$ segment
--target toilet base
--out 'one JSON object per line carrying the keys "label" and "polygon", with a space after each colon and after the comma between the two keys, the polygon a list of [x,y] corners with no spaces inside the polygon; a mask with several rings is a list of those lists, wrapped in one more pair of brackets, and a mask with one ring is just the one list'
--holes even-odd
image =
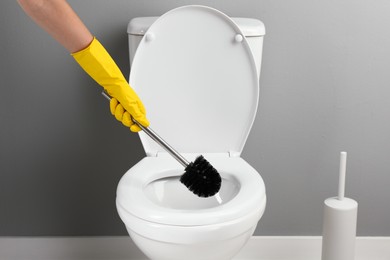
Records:
{"label": "toilet base", "polygon": [[256,225],[254,227],[235,237],[225,240],[193,244],[183,244],[171,243],[150,239],[140,235],[128,229],[128,233],[134,242],[147,257],[153,260],[184,260],[182,259],[191,260],[230,260],[242,249],[254,232]]}

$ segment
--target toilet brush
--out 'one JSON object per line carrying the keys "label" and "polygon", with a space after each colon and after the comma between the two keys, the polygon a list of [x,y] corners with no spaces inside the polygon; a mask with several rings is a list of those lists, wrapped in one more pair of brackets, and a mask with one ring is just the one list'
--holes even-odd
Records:
{"label": "toilet brush", "polygon": [[[133,122],[137,124],[144,132],[162,147],[173,157],[181,164],[184,166],[185,170],[184,174],[180,178],[180,182],[184,184],[189,190],[200,197],[209,197],[215,195],[220,189],[222,180],[220,175],[216,169],[201,155],[196,158],[194,162],[189,162],[180,154],[158,135],[149,127],[144,127],[133,118],[132,117]],[[111,100],[111,98],[104,90],[101,94],[109,100]]]}
{"label": "toilet brush", "polygon": [[338,193],[338,197],[329,198],[324,201],[323,231],[322,246],[322,260],[354,260],[355,250],[357,215],[358,203],[352,199],[344,197],[345,191],[346,162],[347,154],[346,152],[341,152],[340,157],[339,188]]}

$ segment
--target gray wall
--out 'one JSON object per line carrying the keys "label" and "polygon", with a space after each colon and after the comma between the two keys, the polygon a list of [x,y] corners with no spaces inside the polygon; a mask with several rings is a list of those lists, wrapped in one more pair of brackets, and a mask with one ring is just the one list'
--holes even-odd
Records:
{"label": "gray wall", "polygon": [[[266,183],[268,199],[266,212],[256,231],[255,235],[321,235],[323,199],[336,195],[339,151],[348,151],[347,195],[359,201],[358,236],[390,236],[389,188],[390,112],[390,2],[382,0],[313,1],[309,0],[287,1],[251,1],[247,0],[183,1],[174,0],[152,1],[119,0],[105,1],[99,0],[71,1],[71,4],[92,31],[107,48],[127,76],[129,69],[126,28],[127,23],[132,17],[158,15],[178,6],[188,4],[204,4],[217,8],[231,16],[255,17],[265,22],[267,32],[264,48],[260,103],[257,118],[242,156],[260,172]],[[115,210],[115,188],[123,173],[143,157],[144,153],[138,137],[116,122],[109,113],[107,103],[100,95],[100,88],[80,69],[67,52],[29,19],[14,1],[0,1],[0,216],[0,235],[121,235],[127,234]]]}

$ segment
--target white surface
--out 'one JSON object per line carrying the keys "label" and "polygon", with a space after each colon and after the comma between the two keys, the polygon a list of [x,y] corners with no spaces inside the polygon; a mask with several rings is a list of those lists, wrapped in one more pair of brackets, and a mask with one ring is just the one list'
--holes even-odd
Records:
{"label": "white surface", "polygon": [[[120,181],[117,192],[117,210],[130,235],[146,254],[151,256],[160,255],[159,259],[184,259],[206,259],[204,254],[213,256],[209,260],[216,260],[230,258],[242,247],[252,234],[265,209],[266,199],[264,183],[258,172],[240,157],[230,157],[226,154],[203,154],[220,173],[225,183],[218,197],[206,198],[197,197],[185,188],[177,179],[183,172],[182,167],[171,157],[164,153],[156,157],[146,157],[129,170]],[[182,154],[189,159],[194,159],[196,155],[192,154]],[[229,250],[221,251],[227,244],[229,244]]]}
{"label": "white surface", "polygon": [[[0,260],[7,260],[96,260],[100,259],[109,260],[146,260],[146,258],[135,245],[129,237],[120,236],[122,237],[14,237],[0,237]],[[263,237],[257,236],[251,238],[234,260],[320,260],[321,252],[321,237]],[[356,241],[356,255],[355,260],[390,260],[390,237],[358,237]]]}
{"label": "white surface", "polygon": [[[117,208],[120,216],[133,240],[149,256],[156,259],[208,259],[212,260],[229,259],[243,246],[252,234],[265,209],[265,190],[263,181],[257,171],[239,157],[253,123],[257,108],[259,91],[257,67],[250,48],[240,29],[229,17],[214,9],[201,6],[188,6],[175,9],[158,18],[151,26],[140,43],[135,54],[130,75],[130,85],[134,87],[148,109],[148,116],[154,130],[181,153],[211,153],[219,155],[209,162],[220,172],[224,181],[222,190],[217,198],[194,198],[190,200],[182,198],[190,195],[177,180],[183,172],[171,158],[159,157],[164,152],[157,144],[141,132],[140,137],[147,155],[156,157],[145,158],[125,175],[118,186],[117,199]],[[176,125],[168,124],[174,120]],[[191,205],[183,204],[189,200]]]}
{"label": "white surface", "polygon": [[[233,17],[231,18],[242,31],[244,36],[249,37],[253,37],[264,36],[266,32],[264,24],[260,21],[256,19],[248,18],[242,18]],[[127,33],[131,35],[138,35],[143,36],[152,24],[159,18],[157,15],[153,17],[141,17],[133,18],[129,23],[127,29]]]}
{"label": "white surface", "polygon": [[138,245],[142,252],[151,259],[158,260],[229,260],[233,258],[248,241],[255,230],[255,225],[253,227],[245,231],[234,237],[227,238],[222,240],[217,239],[212,241],[206,240],[195,244],[179,243],[173,243],[146,238],[130,231],[129,232],[134,243]]}
{"label": "white surface", "polygon": [[358,207],[358,202],[350,198],[345,198],[342,200],[340,200],[336,197],[331,197],[333,198],[329,198],[324,201],[325,206],[336,209],[341,211],[346,210],[346,211],[350,210],[355,209]]}
{"label": "white surface", "polygon": [[[261,64],[262,58],[263,40],[265,33],[265,28],[264,24],[260,20],[249,18],[241,18],[233,17],[231,18],[241,30],[247,41],[251,50],[255,61],[258,77],[260,77]],[[127,32],[128,32],[129,50],[129,54],[130,66],[132,64],[136,50],[144,35],[152,24],[159,18],[156,16],[154,17],[138,17],[133,19],[129,22]]]}
{"label": "white surface", "polygon": [[210,243],[219,242],[236,237],[250,229],[255,228],[263,212],[260,208],[240,218],[234,220],[204,226],[180,226],[161,224],[143,220],[125,212],[122,208],[118,208],[118,211],[129,232],[135,232],[147,238],[163,242],[179,244],[181,243],[188,244]]}
{"label": "white surface", "polygon": [[[154,35],[148,39],[142,39],[135,54],[130,75],[130,84],[137,92],[148,110],[147,114],[153,129],[170,144],[181,153],[225,153],[240,154],[250,131],[256,114],[259,95],[259,85],[255,62],[248,43],[245,38],[240,43],[234,40],[237,34],[243,34],[238,26],[228,17],[215,9],[199,6],[186,6],[172,10],[158,18],[148,30],[147,34]],[[163,150],[147,136],[140,132],[141,139],[145,150],[148,155],[154,155]]]}
{"label": "white surface", "polygon": [[340,161],[339,178],[339,182],[338,195],[338,199],[340,200],[344,199],[345,195],[345,189],[346,171],[347,153],[345,152],[341,152],[340,155]]}
{"label": "white surface", "polygon": [[[264,183],[258,172],[240,157],[216,156],[204,154],[205,158],[216,168],[221,175],[223,182],[219,197],[201,198],[195,195],[182,184],[177,181],[168,185],[150,185],[158,180],[164,180],[168,177],[175,178],[183,174],[182,166],[169,156],[146,157],[129,170],[120,180],[117,191],[117,207],[123,209],[123,216],[128,213],[154,223],[167,224],[179,226],[194,226],[216,224],[234,220],[258,211],[264,211],[266,196]],[[196,155],[182,154],[192,162]],[[167,195],[171,201],[164,199]],[[180,205],[187,202],[186,207]],[[227,181],[231,185],[224,185]]]}
{"label": "white surface", "polygon": [[337,198],[330,198],[324,201],[323,231],[322,256],[322,260],[354,260],[356,235],[358,203],[354,200],[347,198],[340,200]]}

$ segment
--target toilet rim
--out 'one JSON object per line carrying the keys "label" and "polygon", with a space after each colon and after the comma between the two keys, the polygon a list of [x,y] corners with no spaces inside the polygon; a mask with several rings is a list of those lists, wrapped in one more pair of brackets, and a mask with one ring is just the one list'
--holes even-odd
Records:
{"label": "toilet rim", "polygon": [[[239,218],[225,222],[208,225],[186,226],[172,225],[150,222],[146,221],[135,216],[126,211],[120,206],[118,206],[118,213],[125,224],[129,234],[134,232],[144,237],[158,241],[162,241],[170,243],[183,244],[206,243],[220,240],[224,240],[238,236],[243,233],[248,232],[248,230],[254,229],[264,213],[265,207],[259,209]],[[159,233],[155,231],[159,229]]]}
{"label": "toilet rim", "polygon": [[258,172],[240,157],[226,157],[222,158],[216,157],[211,157],[207,158],[210,162],[221,174],[222,178],[233,178],[239,185],[239,191],[233,198],[224,204],[209,208],[192,210],[174,209],[160,206],[155,203],[145,194],[144,189],[151,182],[167,177],[179,176],[182,169],[171,157],[145,157],[125,174],[122,178],[118,186],[117,195],[117,206],[126,212],[146,221],[163,224],[182,226],[188,226],[209,225],[233,220],[265,207],[266,200],[264,183]]}

